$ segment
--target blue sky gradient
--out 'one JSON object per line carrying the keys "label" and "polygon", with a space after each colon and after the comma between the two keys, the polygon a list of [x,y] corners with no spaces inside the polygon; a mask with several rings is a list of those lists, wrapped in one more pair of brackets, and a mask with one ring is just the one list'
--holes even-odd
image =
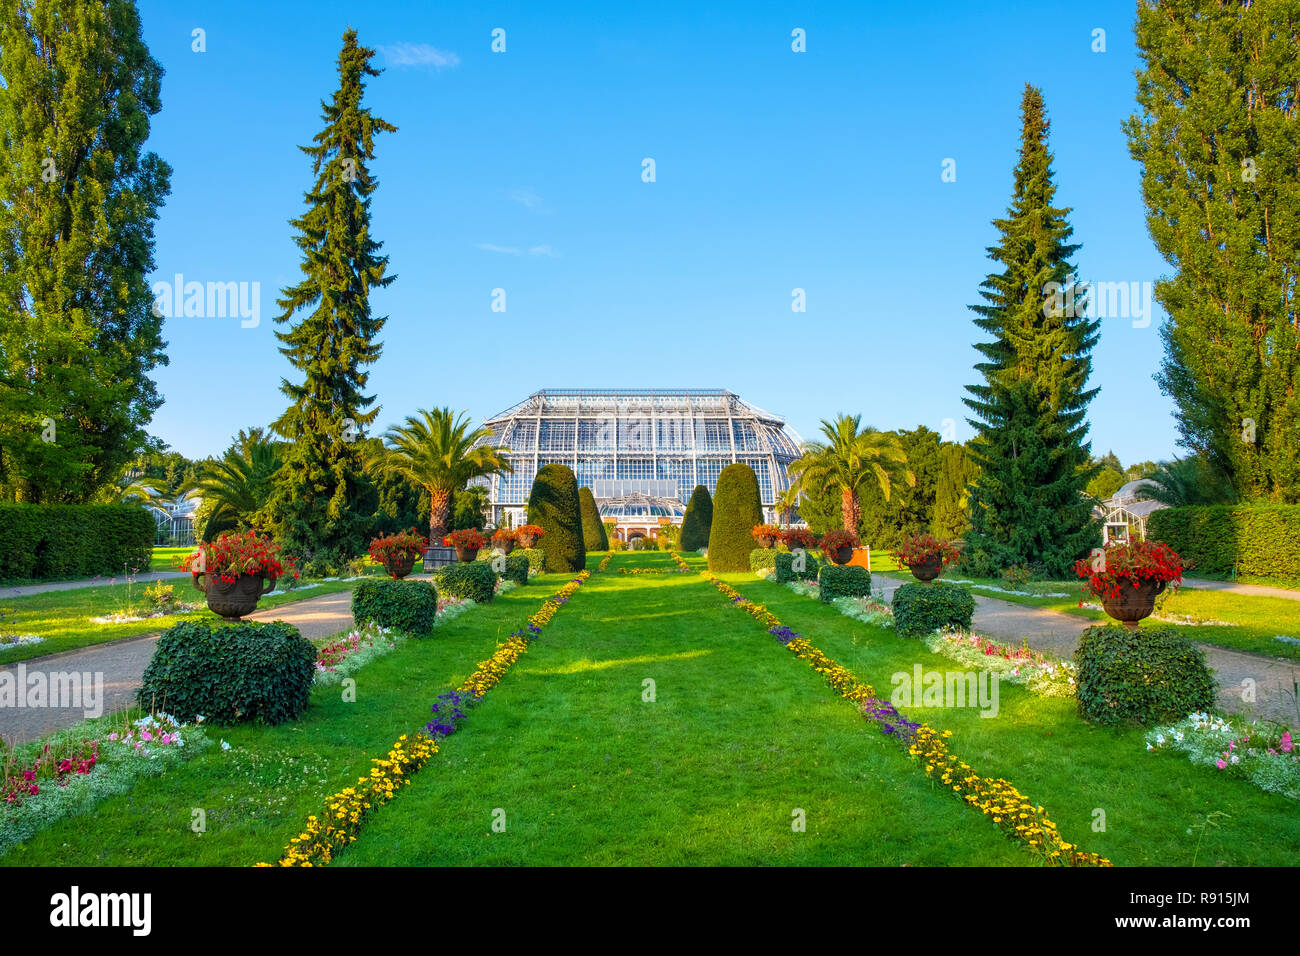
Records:
{"label": "blue sky gradient", "polygon": [[[150,431],[189,457],[218,454],[239,428],[270,423],[284,407],[280,377],[293,374],[273,335],[278,291],[300,275],[288,220],[301,212],[311,161],[297,149],[320,129],[320,102],[336,88],[335,60],[344,28],[354,26],[387,72],[368,83],[367,103],[400,131],[377,138],[373,226],[398,280],[371,298],[376,313],[390,316],[368,390],[380,398],[379,430],[424,407],[452,405],[481,420],[545,386],[721,386],[786,419],[807,439],[836,411],[856,412],[883,429],[956,422],[955,438],[971,437],[961,396],[975,376],[971,304],[991,264],[985,254],[1009,200],[1024,82],[1041,86],[1048,106],[1059,203],[1071,207],[1081,279],[1152,282],[1168,270],[1147,236],[1139,182],[1120,124],[1134,109],[1133,2],[732,4],[705,11],[690,3],[609,8],[602,4],[206,3],[141,0],[145,39],[167,73],[149,145],[173,166],[172,194],[157,226],[157,280],[261,282],[261,322],[243,329],[238,318],[174,318],[164,325],[171,364],[155,376],[166,400]],[[1161,359],[1159,307],[1147,328],[1107,317],[1095,360],[1091,439],[1098,454],[1113,449],[1125,463],[1175,454],[1174,408],[1151,381]],[[807,313],[790,311],[794,288],[806,289]],[[492,29],[506,30],[506,53],[491,52]],[[807,53],[790,50],[794,28],[806,30]],[[506,313],[490,311],[495,288],[506,289]],[[940,180],[945,158],[956,159],[957,182]],[[1096,28],[1106,30],[1106,53],[1091,51]],[[645,157],[656,162],[656,182],[641,181]],[[206,52],[191,51],[195,28],[205,30]]]}

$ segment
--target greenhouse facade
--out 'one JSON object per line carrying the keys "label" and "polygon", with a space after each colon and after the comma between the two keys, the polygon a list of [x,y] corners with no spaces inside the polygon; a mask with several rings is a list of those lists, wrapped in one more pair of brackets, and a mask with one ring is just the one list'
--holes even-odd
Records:
{"label": "greenhouse facade", "polygon": [[616,521],[623,540],[643,534],[653,536],[661,523],[680,523],[692,489],[702,483],[713,494],[720,471],[733,461],[748,464],[757,474],[762,504],[771,521],[777,494],[789,488],[788,464],[798,457],[801,440],[781,419],[722,389],[542,389],[483,423],[492,435],[483,441],[503,448],[513,472],[483,480],[489,489],[491,523],[517,526],[525,521],[528,496],[538,468],[556,462],[572,468],[580,486],[590,487],[604,517]]}

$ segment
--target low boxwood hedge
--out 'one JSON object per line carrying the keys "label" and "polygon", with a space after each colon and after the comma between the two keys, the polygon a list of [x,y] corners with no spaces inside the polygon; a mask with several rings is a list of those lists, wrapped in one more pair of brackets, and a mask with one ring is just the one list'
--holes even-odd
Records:
{"label": "low boxwood hedge", "polygon": [[439,592],[445,597],[453,597],[472,600],[478,603],[487,603],[492,601],[495,592],[496,574],[489,562],[468,562],[448,565],[438,570],[434,578]]}
{"label": "low boxwood hedge", "polygon": [[528,583],[530,568],[530,561],[528,556],[520,553],[512,553],[506,557],[505,564],[504,579],[523,586]]}
{"label": "low boxwood hedge", "polygon": [[870,595],[871,576],[865,567],[849,565],[842,566],[826,565],[820,568],[818,575],[820,598],[823,603],[830,603],[835,599],[841,597],[865,597]]}
{"label": "low boxwood hedge", "polygon": [[774,548],[756,548],[750,551],[749,558],[750,570],[756,572],[765,569],[774,569],[779,551]]}
{"label": "low boxwood hedge", "polygon": [[1180,719],[1193,712],[1206,711],[1215,704],[1217,685],[1201,651],[1174,627],[1137,627],[1098,625],[1083,631],[1075,653],[1078,707],[1080,715],[1091,722],[1107,725],[1134,723],[1145,725]]}
{"label": "low boxwood hedge", "polygon": [[897,632],[903,636],[923,635],[945,628],[969,629],[976,601],[967,587],[940,581],[927,584],[913,582],[900,585],[895,591],[891,603]]}
{"label": "low boxwood hedge", "polygon": [[530,570],[540,573],[544,570],[545,552],[539,548],[519,548],[512,551],[511,556],[520,555],[527,558]]}
{"label": "low boxwood hedge", "polygon": [[358,583],[352,593],[351,609],[354,620],[358,623],[369,620],[383,627],[396,629],[417,636],[427,635],[435,626],[437,618],[437,590],[431,582],[387,579],[367,579]]}
{"label": "low boxwood hedge", "polygon": [[791,552],[778,552],[775,559],[776,583],[788,583],[798,579],[805,580],[817,580],[820,567],[818,560],[805,550],[803,559],[802,570],[796,569],[796,555]]}
{"label": "low boxwood hedge", "polygon": [[175,624],[160,636],[136,697],[142,709],[164,711],[188,723],[201,714],[206,720],[223,724],[254,720],[276,725],[296,719],[307,708],[315,674],[316,649],[295,627],[284,622],[243,622],[235,624],[214,624],[192,621]]}
{"label": "low boxwood hedge", "polygon": [[146,571],[149,567],[155,533],[155,521],[143,507],[136,505],[45,505],[3,503],[0,507],[0,580],[42,580],[92,576],[114,577],[135,569]]}

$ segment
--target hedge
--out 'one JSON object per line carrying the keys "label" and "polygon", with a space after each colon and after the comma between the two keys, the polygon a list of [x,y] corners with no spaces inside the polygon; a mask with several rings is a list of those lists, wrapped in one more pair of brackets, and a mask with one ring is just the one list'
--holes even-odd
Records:
{"label": "hedge", "polygon": [[475,561],[451,564],[438,569],[434,576],[438,591],[445,597],[453,597],[472,600],[478,603],[487,603],[493,600],[497,577],[491,563]]}
{"label": "hedge", "polygon": [[584,486],[579,489],[579,500],[584,547],[586,551],[607,551],[609,547],[605,529],[592,492],[590,488]]}
{"label": "hedge", "polygon": [[713,515],[713,501],[705,485],[696,485],[687,504],[683,520],[679,542],[679,549],[683,551],[695,551],[707,547]]}
{"label": "hedge", "polygon": [[278,724],[297,719],[308,705],[316,668],[317,650],[294,626],[284,622],[243,622],[236,624],[214,624],[192,621],[175,624],[160,636],[136,697],[143,709],[165,711],[187,723],[199,716],[216,723],[255,721]]}
{"label": "hedge", "polygon": [[353,619],[358,623],[369,620],[381,626],[420,636],[428,634],[437,622],[437,590],[430,582],[383,579],[369,579],[359,582],[352,592],[351,606]]}
{"label": "hedge", "polygon": [[774,569],[779,551],[774,548],[756,548],[750,551],[749,560],[750,570],[756,572],[765,569]]}
{"label": "hedge", "polygon": [[870,595],[871,576],[865,567],[846,565],[842,566],[826,565],[820,568],[818,579],[821,602],[829,604],[838,597],[866,597]]}
{"label": "hedge", "polygon": [[511,552],[511,557],[518,555],[527,559],[530,570],[540,573],[544,570],[546,554],[541,548],[517,548]]}
{"label": "hedge", "polygon": [[573,471],[569,467],[558,464],[548,464],[540,468],[533,482],[528,503],[528,522],[542,528],[544,533],[537,545],[546,555],[544,569],[549,572],[575,573],[584,569],[586,561],[578,487]]}
{"label": "hedge", "polygon": [[1147,537],[1167,544],[1192,566],[1190,573],[1227,574],[1231,573],[1300,581],[1300,505],[1256,505],[1252,506],[1201,506],[1172,508],[1155,511],[1147,519]]}
{"label": "hedge", "polygon": [[797,579],[808,580],[817,580],[820,566],[816,558],[809,553],[805,551],[804,564],[802,570],[795,570],[795,554],[790,552],[778,552],[775,560],[776,582],[781,584],[793,582]]}
{"label": "hedge", "polygon": [[149,568],[156,526],[151,514],[139,505],[43,505],[0,503],[0,580],[42,580],[96,576],[119,576],[134,569],[144,571]]}
{"label": "hedge", "polygon": [[528,584],[530,568],[529,556],[519,553],[512,553],[505,558],[504,579],[522,586]]}
{"label": "hedge", "polygon": [[895,591],[891,603],[897,632],[903,636],[923,635],[945,628],[969,629],[975,605],[974,598],[969,589],[963,586],[940,581],[927,584],[913,582],[900,585]]}
{"label": "hedge", "polygon": [[1217,685],[1201,651],[1173,627],[1151,627],[1133,628],[1101,625],[1083,631],[1074,658],[1077,668],[1077,700],[1080,715],[1091,722],[1108,725],[1133,722],[1144,725],[1181,719],[1191,713],[1207,711],[1215,704]]}
{"label": "hedge", "polygon": [[749,570],[749,554],[753,549],[752,528],[763,521],[757,477],[751,467],[742,463],[733,463],[723,469],[717,481],[708,544],[708,569],[717,572],[732,572]]}

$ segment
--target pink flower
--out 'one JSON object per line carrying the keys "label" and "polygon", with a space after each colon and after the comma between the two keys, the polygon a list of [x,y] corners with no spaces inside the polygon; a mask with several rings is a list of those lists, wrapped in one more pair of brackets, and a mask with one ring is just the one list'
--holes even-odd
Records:
{"label": "pink flower", "polygon": [[1216,767],[1221,770],[1226,768],[1226,764],[1224,760],[1220,759],[1216,761]]}
{"label": "pink flower", "polygon": [[1283,753],[1291,753],[1294,747],[1290,731],[1282,733],[1279,745]]}

